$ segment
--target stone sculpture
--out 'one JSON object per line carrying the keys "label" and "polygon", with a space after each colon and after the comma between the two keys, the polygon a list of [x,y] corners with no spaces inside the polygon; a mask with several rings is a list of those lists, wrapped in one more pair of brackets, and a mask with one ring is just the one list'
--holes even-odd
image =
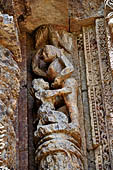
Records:
{"label": "stone sculpture", "polygon": [[41,100],[42,104],[39,108],[38,111],[38,115],[37,115],[39,119],[39,121],[38,125],[45,125],[51,123],[60,123],[61,121],[68,122],[68,121],[67,117],[63,113],[56,111],[55,110],[54,104],[55,100],[55,97],[59,95],[60,96],[64,94],[66,94],[71,93],[71,89],[69,88],[65,88],[65,87],[61,89],[51,90],[49,90],[49,83],[44,81],[43,79],[34,79],[32,83],[33,85],[33,90],[37,91],[35,93],[35,95],[36,99]]}
{"label": "stone sculpture", "polygon": [[[62,51],[62,50],[55,47],[51,45],[45,45],[43,49],[41,50],[41,54],[39,51],[36,55],[33,60],[32,65],[34,73],[36,73],[42,76],[47,76],[52,80],[54,80],[54,83],[52,85],[53,87],[61,85],[61,82],[70,76],[71,74],[74,70],[73,66],[72,65],[65,56]],[[47,63],[52,63],[49,66],[47,73],[46,73],[41,70],[38,69],[40,69],[38,65],[39,58],[41,58],[42,56],[43,61]],[[38,58],[38,62],[37,60]]]}
{"label": "stone sculpture", "polygon": [[[52,87],[49,87],[49,83],[44,81],[42,78],[33,80],[32,85],[33,90],[36,100],[40,100],[42,104],[41,105],[38,110],[37,113],[38,122],[37,129],[34,134],[35,138],[36,150],[36,154],[35,159],[40,169],[68,169],[73,170],[77,169],[83,170],[83,161],[81,149],[81,141],[79,119],[79,115],[77,103],[78,91],[78,87],[77,83],[75,79],[70,77],[74,69],[70,62],[64,54],[63,49],[60,49],[52,45],[44,45],[42,49],[39,49],[32,62],[32,66],[34,73],[40,76],[46,77],[50,83]],[[62,96],[65,104],[69,114],[66,114],[60,111],[54,110],[56,109],[54,104],[57,96]],[[43,60],[47,67],[46,73],[39,65],[39,60]]]}

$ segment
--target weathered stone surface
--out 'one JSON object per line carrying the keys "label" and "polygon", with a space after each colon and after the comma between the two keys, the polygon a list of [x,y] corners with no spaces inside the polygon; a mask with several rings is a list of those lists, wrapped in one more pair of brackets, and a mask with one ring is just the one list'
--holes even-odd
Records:
{"label": "weathered stone surface", "polygon": [[35,30],[35,29],[41,25],[49,24],[56,25],[64,29],[68,29],[68,1],[66,0],[61,1],[59,0],[48,0],[50,1],[44,0],[35,0],[33,1],[29,1],[29,2],[24,5],[26,5],[26,9],[29,9],[29,13],[27,10],[26,16],[24,17],[24,21],[21,22],[21,26],[29,32],[31,32]]}
{"label": "weathered stone surface", "polygon": [[[91,17],[95,17],[100,16],[104,14],[104,7],[103,0],[92,0],[94,1],[90,0],[77,1],[73,0],[75,1],[71,0],[69,2],[70,8],[70,12],[72,16],[78,20],[81,19],[85,19],[89,17],[89,18]],[[72,12],[71,10],[72,8]]]}
{"label": "weathered stone surface", "polygon": [[20,61],[22,60],[20,45],[19,41],[18,32],[17,28],[16,28],[13,16],[9,16],[8,14],[1,14],[0,12],[0,44],[7,48],[12,52],[13,56],[13,57],[16,61]]}
{"label": "weathered stone surface", "polygon": [[13,7],[15,10],[15,14],[19,20],[20,22],[21,28],[30,32],[34,31],[35,29],[41,25],[50,24],[58,26],[60,29],[62,28],[67,30],[76,31],[81,29],[81,25],[85,24],[84,25],[94,22],[94,18],[99,17],[104,15],[104,5],[103,0],[95,0],[91,1],[91,0],[76,1],[70,0],[71,1],[63,0],[64,1],[56,0],[52,0],[48,1],[44,0],[40,1],[41,0],[35,1],[37,0],[31,1],[25,1],[13,0]]}
{"label": "weathered stone surface", "polygon": [[14,61],[12,53],[7,49],[2,46],[0,46],[0,166],[2,166],[4,165],[10,168],[16,168],[16,137],[14,127],[13,125],[15,118],[17,106],[17,99],[19,94],[20,86],[19,81],[20,71],[18,66],[16,62]]}
{"label": "weathered stone surface", "polygon": [[2,0],[0,2],[0,10],[3,14],[4,13],[8,14],[13,15],[14,11],[12,9],[12,0],[4,0],[6,1]]}
{"label": "weathered stone surface", "polygon": [[70,31],[72,32],[79,31],[81,30],[81,26],[89,25],[93,23],[94,23],[95,19],[96,18],[104,16],[104,4],[103,0],[81,0],[83,1],[70,0],[69,3],[69,8],[70,24]]}
{"label": "weathered stone surface", "polygon": [[107,43],[108,45],[109,55],[110,59],[110,63],[112,71],[112,75],[113,73],[113,1],[111,0],[107,0],[103,1],[105,2],[105,13],[106,25],[106,29],[108,41]]}
{"label": "weathered stone surface", "polygon": [[[60,168],[61,169],[68,169],[66,168],[75,169],[79,168],[83,169],[82,162],[82,155],[80,151],[81,142],[79,129],[77,113],[77,106],[75,105],[77,98],[77,92],[72,91],[72,95],[70,97],[68,93],[71,93],[70,89],[71,88],[63,86],[65,87],[61,89],[52,90],[48,90],[49,86],[49,84],[42,79],[37,79],[33,80],[33,90],[35,90],[35,98],[42,101],[42,105],[39,107],[37,115],[39,121],[35,135],[36,145],[38,145],[38,147],[36,151],[36,161],[39,165],[39,169],[44,169],[49,168],[56,169]],[[71,123],[68,123],[68,117],[63,112],[55,111],[54,105],[55,97],[58,95],[68,95],[68,97],[64,99],[66,100],[66,104],[69,109],[71,119]],[[72,107],[71,105],[70,98],[72,102],[72,97],[73,99]],[[70,81],[72,82],[75,80],[71,79]],[[62,156],[62,158],[60,161],[60,156]],[[52,164],[48,163],[52,161]],[[73,88],[71,84],[72,90]]]}

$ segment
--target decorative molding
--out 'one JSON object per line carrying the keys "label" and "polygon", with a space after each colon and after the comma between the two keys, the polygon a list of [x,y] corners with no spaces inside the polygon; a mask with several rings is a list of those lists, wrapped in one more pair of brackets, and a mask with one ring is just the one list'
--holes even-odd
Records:
{"label": "decorative molding", "polygon": [[96,34],[98,50],[99,59],[100,71],[102,86],[102,95],[104,110],[104,115],[107,125],[108,134],[109,140],[109,146],[107,150],[111,149],[110,150],[110,154],[111,168],[113,168],[113,134],[113,94],[112,88],[113,82],[112,75],[110,67],[109,56],[107,45],[107,40],[105,30],[105,24],[104,19],[97,19],[96,22]]}
{"label": "decorative molding", "polygon": [[[87,79],[88,93],[90,110],[91,122],[92,129],[93,147],[95,154],[95,159],[96,169],[100,170],[109,169],[110,167],[110,162],[109,147],[109,143],[107,131],[107,124],[106,120],[104,107],[103,100],[103,96],[101,76],[100,72],[101,66],[100,68],[98,49],[96,39],[96,33],[95,28],[94,26],[90,26],[88,27],[83,27],[84,47],[85,59],[86,67]],[[102,41],[103,47],[104,47],[105,42],[106,44],[105,40]]]}

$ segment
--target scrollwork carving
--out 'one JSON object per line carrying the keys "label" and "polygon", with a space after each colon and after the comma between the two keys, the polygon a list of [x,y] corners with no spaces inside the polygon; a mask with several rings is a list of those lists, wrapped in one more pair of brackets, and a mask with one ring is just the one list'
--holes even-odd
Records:
{"label": "scrollwork carving", "polygon": [[[96,43],[96,33],[95,28],[94,26],[91,26],[83,28],[84,42],[85,61],[86,63],[87,80],[88,90],[89,101],[91,120],[92,132],[93,144],[93,148],[95,153],[95,157],[96,169],[104,170],[105,169],[110,169],[110,160],[109,145],[109,141],[107,133],[107,124],[105,114],[105,110],[103,100],[103,94],[101,80],[101,75],[100,71],[102,67],[100,66],[99,57],[100,52],[98,49],[97,42],[99,42],[98,40]],[[106,43],[106,41],[104,38],[105,32],[103,31],[101,39],[102,46],[103,50],[101,54],[103,55],[103,54],[104,49],[107,53]],[[101,34],[101,32],[99,29],[99,34]],[[101,27],[102,23],[99,22]],[[104,28],[104,26],[102,26],[103,30]]]}
{"label": "scrollwork carving", "polygon": [[[113,130],[113,101],[112,88],[112,84],[113,78],[112,80],[112,75],[110,67],[110,63],[108,57],[109,56],[108,51],[107,44],[107,40],[105,32],[105,26],[104,19],[97,19],[96,24],[97,42],[99,54],[99,59],[100,69],[101,67],[100,72],[102,83],[102,88],[103,106],[105,114],[104,116],[106,121],[106,123],[108,130],[109,144],[111,145],[107,146],[107,144],[105,148],[104,148],[107,153],[110,148],[110,155],[111,165],[111,169],[113,166],[113,158],[112,160],[113,154],[113,138],[112,134]],[[107,163],[106,158],[110,158],[109,157],[106,153],[106,156],[104,158],[106,163]],[[103,46],[103,41],[104,43],[104,49]]]}

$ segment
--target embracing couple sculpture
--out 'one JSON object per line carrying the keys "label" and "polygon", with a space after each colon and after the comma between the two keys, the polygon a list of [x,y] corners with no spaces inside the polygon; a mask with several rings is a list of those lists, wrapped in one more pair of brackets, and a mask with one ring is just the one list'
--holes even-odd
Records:
{"label": "embracing couple sculpture", "polygon": [[[32,90],[36,99],[37,100],[42,102],[38,109],[37,114],[38,123],[37,125],[37,129],[34,134],[35,138],[36,148],[36,157],[35,157],[37,164],[38,162],[39,169],[68,169],[72,170],[79,169],[83,170],[82,158],[81,149],[80,151],[81,145],[80,127],[79,122],[79,113],[77,105],[78,91],[78,87],[77,82],[74,78],[70,77],[74,70],[73,66],[65,55],[63,49],[50,45],[43,44],[42,48],[37,50],[37,52],[32,61],[32,66],[33,72],[39,76],[44,77],[42,78],[34,79],[32,83]],[[65,107],[66,112],[56,109],[58,103],[61,104],[63,99]],[[42,36],[40,32],[38,39]]]}

